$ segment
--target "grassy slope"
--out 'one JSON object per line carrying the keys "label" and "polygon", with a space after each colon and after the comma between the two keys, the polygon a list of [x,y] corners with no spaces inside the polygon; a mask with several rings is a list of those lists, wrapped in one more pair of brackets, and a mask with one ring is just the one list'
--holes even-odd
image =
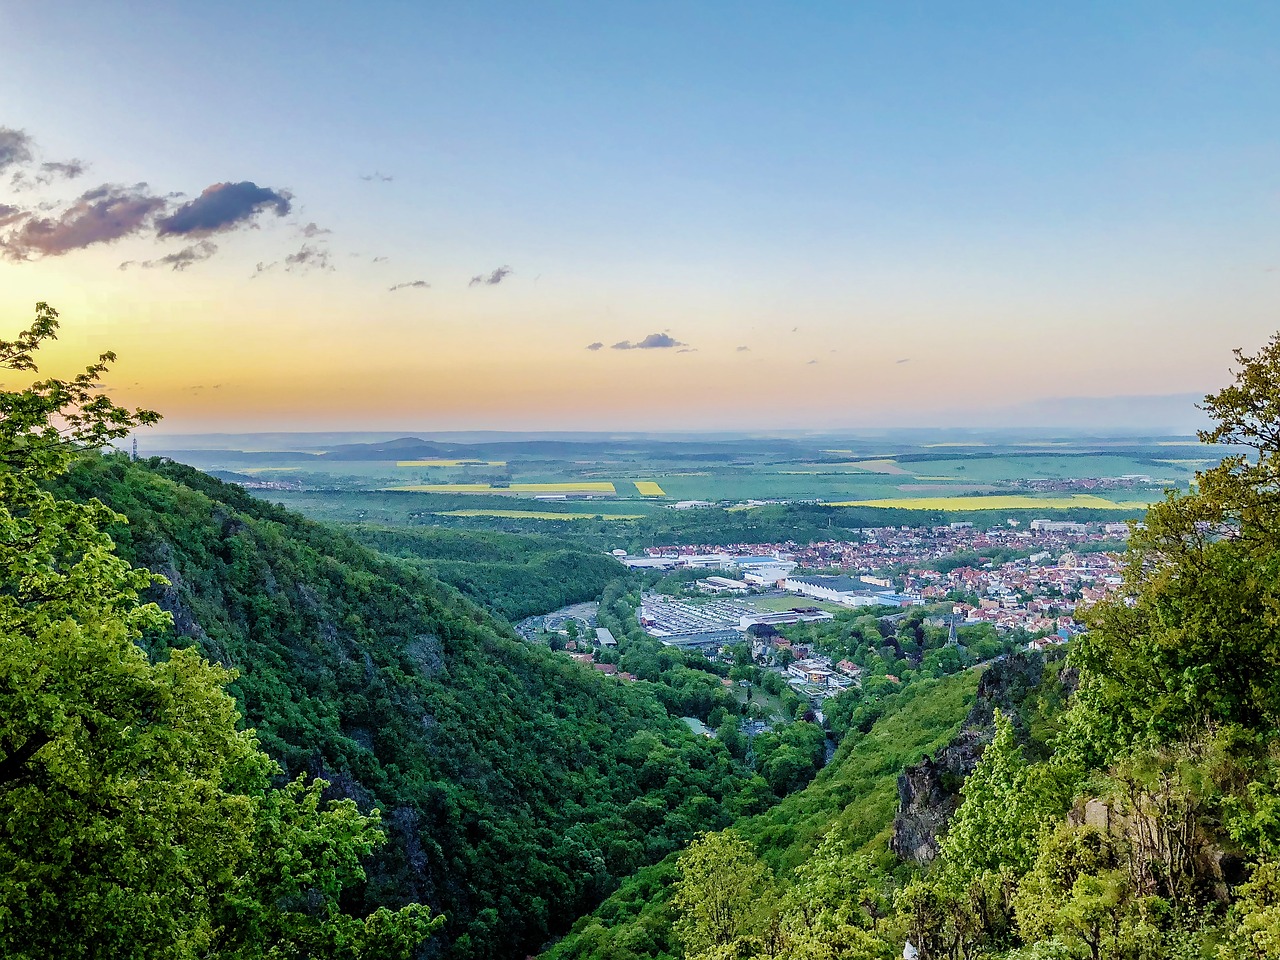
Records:
{"label": "grassy slope", "polygon": [[[979,675],[977,670],[955,676],[916,684],[899,695],[868,733],[847,737],[831,762],[808,787],[786,798],[768,812],[738,822],[733,828],[750,841],[779,878],[785,878],[810,855],[827,832],[840,830],[876,858],[891,862],[888,843],[897,803],[897,778],[904,768],[947,744],[958,731],[973,702]],[[590,915],[579,920],[569,935],[545,954],[546,960],[626,960],[677,955],[670,931],[669,895],[676,871],[674,854],[659,864],[640,871]]]}

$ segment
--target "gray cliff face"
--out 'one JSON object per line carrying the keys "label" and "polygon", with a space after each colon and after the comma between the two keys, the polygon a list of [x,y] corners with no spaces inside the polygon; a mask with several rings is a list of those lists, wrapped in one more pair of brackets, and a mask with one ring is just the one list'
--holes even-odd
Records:
{"label": "gray cliff face", "polygon": [[987,742],[984,731],[964,729],[944,748],[905,770],[898,779],[899,802],[890,845],[893,852],[904,859],[924,865],[936,858],[939,852],[939,838],[960,803],[960,788],[964,780],[974,768]]}
{"label": "gray cliff face", "polygon": [[[898,780],[899,803],[889,847],[900,857],[923,865],[935,859],[939,852],[939,840],[961,800],[960,791],[962,784],[975,767],[994,731],[993,714],[996,708],[1013,717],[1021,739],[1028,738],[1022,707],[1044,679],[1045,658],[1035,653],[1020,653],[989,665],[980,679],[975,703],[957,736],[945,747],[903,771]],[[1073,679],[1065,670],[1061,680],[1069,689]]]}

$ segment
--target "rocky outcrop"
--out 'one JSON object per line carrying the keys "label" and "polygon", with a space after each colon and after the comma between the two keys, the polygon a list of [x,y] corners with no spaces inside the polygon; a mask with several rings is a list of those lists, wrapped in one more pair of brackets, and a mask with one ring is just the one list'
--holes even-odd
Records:
{"label": "rocky outcrop", "polygon": [[[932,861],[939,853],[938,840],[961,801],[960,788],[977,763],[994,731],[993,714],[996,708],[1015,718],[1015,727],[1024,741],[1028,734],[1023,708],[1030,694],[1039,688],[1044,678],[1045,658],[1037,653],[1019,653],[992,663],[984,672],[979,682],[974,705],[956,737],[945,747],[903,771],[898,780],[899,803],[889,847],[900,857],[922,864]],[[1064,670],[1060,681],[1070,686],[1073,678]]]}
{"label": "rocky outcrop", "polygon": [[976,764],[988,740],[982,731],[965,729],[944,748],[905,770],[898,779],[899,802],[890,845],[893,852],[904,859],[923,864],[935,859],[939,852],[938,839],[960,803],[960,786]]}

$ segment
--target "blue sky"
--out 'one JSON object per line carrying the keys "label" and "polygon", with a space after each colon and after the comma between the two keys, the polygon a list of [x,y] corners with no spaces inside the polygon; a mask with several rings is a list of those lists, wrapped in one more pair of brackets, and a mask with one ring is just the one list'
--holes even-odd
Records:
{"label": "blue sky", "polygon": [[[156,196],[248,181],[290,196],[287,218],[262,208],[215,235],[217,252],[180,270],[126,268],[179,250],[147,232],[0,263],[0,308],[15,326],[38,298],[56,303],[67,317],[68,349],[110,344],[122,354],[121,388],[168,412],[174,427],[658,428],[673,421],[720,427],[944,423],[1057,397],[1203,393],[1224,381],[1233,346],[1255,347],[1280,325],[1280,7],[1258,4],[220,4],[50,4],[0,11],[0,86],[9,91],[0,125],[29,135],[42,158],[85,160],[87,173],[0,202],[68,204],[91,186],[145,182]],[[326,257],[317,269],[269,268],[309,243]],[[633,352],[609,348],[657,333],[681,345]],[[468,284],[510,266],[500,284]]]}

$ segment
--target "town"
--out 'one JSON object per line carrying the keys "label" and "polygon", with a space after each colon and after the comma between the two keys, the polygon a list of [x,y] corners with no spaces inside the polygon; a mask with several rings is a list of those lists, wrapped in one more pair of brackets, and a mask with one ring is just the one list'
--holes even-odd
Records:
{"label": "town", "polygon": [[[1024,530],[1016,520],[983,530],[966,521],[928,528],[890,527],[862,529],[859,540],[824,541],[805,545],[785,543],[666,545],[647,548],[643,556],[618,558],[631,569],[664,570],[713,569],[737,574],[737,578],[714,575],[698,582],[704,592],[746,595],[765,590],[781,590],[800,597],[845,607],[914,605],[953,600],[953,613],[968,622],[987,622],[1002,630],[1022,629],[1033,633],[1077,628],[1072,614],[1078,604],[1095,602],[1121,585],[1123,561],[1120,556],[1130,529],[1126,523],[1087,523],[1033,519]],[[653,616],[655,637],[697,632]],[[743,611],[732,626],[743,629],[767,616]]]}

